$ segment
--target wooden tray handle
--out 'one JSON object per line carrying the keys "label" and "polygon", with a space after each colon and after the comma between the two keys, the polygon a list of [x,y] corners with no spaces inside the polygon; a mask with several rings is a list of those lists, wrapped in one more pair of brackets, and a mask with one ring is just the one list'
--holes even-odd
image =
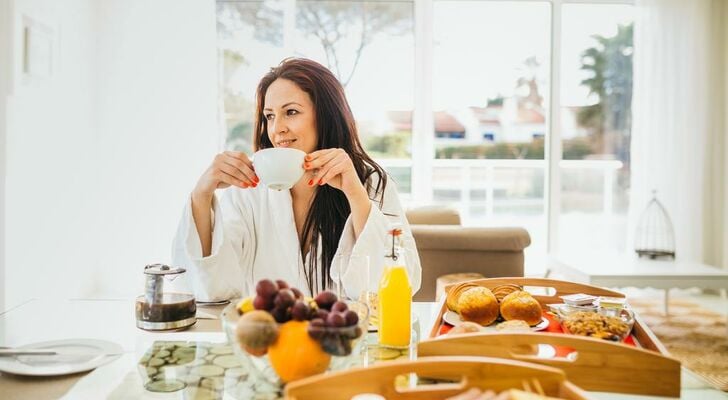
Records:
{"label": "wooden tray handle", "polygon": [[[556,396],[565,396],[571,399],[587,399],[580,389],[567,383],[563,372],[557,369],[545,366],[510,360],[482,357],[448,356],[446,357],[425,357],[412,361],[395,361],[379,363],[373,366],[354,368],[349,370],[310,377],[290,383],[286,386],[285,395],[287,399],[303,400],[312,399],[349,399],[357,394],[368,393],[379,394],[388,399],[444,399],[463,392],[472,387],[493,390],[497,392],[513,388],[522,389],[523,382],[537,380],[547,395]],[[456,382],[443,384],[418,386],[413,388],[395,388],[395,377],[415,372],[419,377],[446,380]]]}
{"label": "wooden tray handle", "polygon": [[[511,277],[505,277],[501,278],[489,278],[473,280],[469,282],[492,289],[498,286],[506,284],[514,284],[522,286],[552,288],[556,291],[553,296],[545,295],[535,295],[533,296],[543,304],[556,303],[564,302],[558,297],[561,296],[579,293],[588,293],[589,295],[625,298],[624,294],[614,291],[594,286],[579,283],[543,278]],[[463,282],[459,282],[445,287],[445,291],[447,294],[452,287]]]}
{"label": "wooden tray handle", "polygon": [[[496,357],[521,360],[559,368],[565,372],[569,380],[586,390],[675,397],[680,397],[680,361],[646,350],[593,338],[551,333],[484,333],[479,333],[449,336],[445,335],[418,343],[418,356],[429,356],[462,355]],[[572,348],[576,352],[567,358],[544,358],[533,354],[539,345],[546,345]]]}

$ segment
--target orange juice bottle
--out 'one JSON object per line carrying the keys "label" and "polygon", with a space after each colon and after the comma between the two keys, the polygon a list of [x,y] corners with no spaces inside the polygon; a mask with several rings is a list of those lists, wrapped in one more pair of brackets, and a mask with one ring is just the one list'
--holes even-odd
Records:
{"label": "orange juice bottle", "polygon": [[381,277],[378,290],[379,344],[386,347],[408,347],[410,343],[411,325],[411,308],[412,292],[399,241],[402,230],[397,227],[389,231],[385,267]]}

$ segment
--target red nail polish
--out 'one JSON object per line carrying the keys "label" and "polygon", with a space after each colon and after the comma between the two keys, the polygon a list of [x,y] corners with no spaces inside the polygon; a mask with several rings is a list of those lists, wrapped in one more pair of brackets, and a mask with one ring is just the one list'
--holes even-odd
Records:
{"label": "red nail polish", "polygon": [[304,162],[304,168],[306,169],[310,168],[310,163],[306,162],[305,164]]}
{"label": "red nail polish", "polygon": [[313,181],[311,178],[308,182],[308,185],[311,186],[313,185]]}
{"label": "red nail polish", "polygon": [[248,188],[248,184],[246,183],[242,183],[242,187],[244,188]]}
{"label": "red nail polish", "polygon": [[254,183],[256,183],[256,184],[260,182],[260,181],[259,177],[255,176],[257,177],[254,177]]}
{"label": "red nail polish", "polygon": [[319,184],[320,186],[323,185],[323,181],[321,180],[319,180],[318,182],[318,186]]}
{"label": "red nail polish", "polygon": [[253,188],[257,187],[258,184],[257,183],[253,183],[252,186]]}

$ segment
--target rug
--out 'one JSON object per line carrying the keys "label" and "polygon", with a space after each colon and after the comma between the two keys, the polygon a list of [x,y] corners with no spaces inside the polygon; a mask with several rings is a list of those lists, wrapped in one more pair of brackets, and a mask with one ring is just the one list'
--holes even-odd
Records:
{"label": "rug", "polygon": [[728,327],[726,323],[726,317],[717,313],[703,308],[690,300],[682,299],[670,299],[668,316],[663,315],[663,299],[648,299],[632,298],[629,302],[668,350],[674,358],[679,359],[684,367],[699,375],[716,388],[723,391],[728,391]]}

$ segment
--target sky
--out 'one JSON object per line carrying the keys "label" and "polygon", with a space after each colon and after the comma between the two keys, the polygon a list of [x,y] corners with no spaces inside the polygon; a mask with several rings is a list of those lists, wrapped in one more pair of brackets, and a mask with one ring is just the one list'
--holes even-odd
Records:
{"label": "sky", "polygon": [[[433,67],[433,106],[435,110],[453,110],[475,105],[484,105],[488,98],[501,94],[507,96],[512,95],[518,78],[535,74],[523,64],[527,58],[534,56],[542,64],[535,72],[540,82],[547,86],[550,51],[550,4],[545,2],[511,2],[435,1],[434,6],[434,20],[432,25],[434,42]],[[347,96],[358,119],[375,118],[385,110],[409,110],[413,108],[414,88],[414,35],[412,30],[398,36],[380,34],[366,47],[357,67],[355,76],[347,87]],[[610,36],[615,34],[617,25],[632,22],[633,7],[628,5],[582,4],[568,4],[563,6],[562,47],[562,106],[573,106],[591,104],[595,101],[579,83],[586,75],[580,69],[579,53],[594,43],[591,36],[595,34]],[[283,58],[293,55],[310,57],[325,63],[325,55],[318,41],[296,33],[288,37],[289,48],[276,47],[252,39],[252,29],[240,29],[233,45],[242,48],[251,63],[239,71],[232,83],[243,95],[252,99],[255,88],[260,77]],[[358,32],[354,29],[343,43],[341,55],[350,66],[354,56],[351,50],[357,42]],[[405,15],[413,16],[412,3],[398,3]],[[542,96],[547,97],[548,88],[544,86]]]}

